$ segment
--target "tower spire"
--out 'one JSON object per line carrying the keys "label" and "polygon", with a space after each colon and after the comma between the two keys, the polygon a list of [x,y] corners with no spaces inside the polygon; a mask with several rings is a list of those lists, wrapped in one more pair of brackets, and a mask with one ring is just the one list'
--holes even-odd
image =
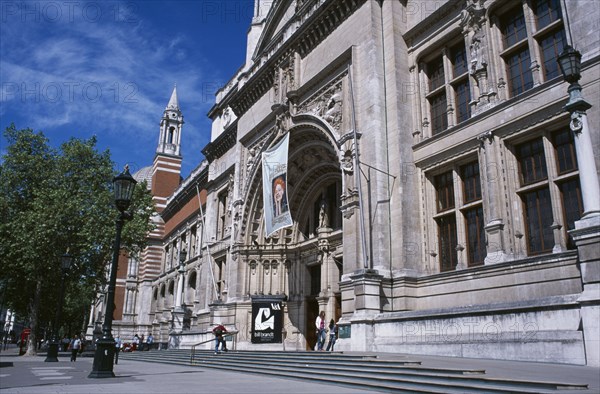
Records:
{"label": "tower spire", "polygon": [[170,99],[164,111],[160,124],[160,134],[156,154],[165,154],[171,156],[181,156],[181,130],[184,122],[182,113],[180,109],[179,104],[176,85],[175,84]]}
{"label": "tower spire", "polygon": [[177,92],[177,88],[176,83],[175,83],[170,99],[167,105],[166,110],[172,109],[175,110],[179,110],[179,104]]}

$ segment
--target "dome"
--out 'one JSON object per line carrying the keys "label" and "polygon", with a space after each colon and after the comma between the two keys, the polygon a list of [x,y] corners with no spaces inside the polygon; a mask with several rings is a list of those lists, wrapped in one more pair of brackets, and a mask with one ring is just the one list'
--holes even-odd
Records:
{"label": "dome", "polygon": [[152,184],[152,171],[153,167],[151,166],[147,166],[142,168],[138,171],[133,174],[133,178],[138,182],[147,181],[147,186],[150,191]]}

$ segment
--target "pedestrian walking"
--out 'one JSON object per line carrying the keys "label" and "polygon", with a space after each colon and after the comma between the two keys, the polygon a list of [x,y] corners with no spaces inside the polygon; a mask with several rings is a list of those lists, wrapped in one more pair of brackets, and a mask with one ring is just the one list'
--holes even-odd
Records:
{"label": "pedestrian walking", "polygon": [[81,347],[81,340],[80,340],[78,335],[75,335],[71,342],[70,346],[71,348],[71,362],[75,362],[77,358],[77,355]]}
{"label": "pedestrian walking", "polygon": [[121,350],[122,346],[122,341],[119,335],[115,339],[115,364],[118,364],[119,354]]}
{"label": "pedestrian walking", "polygon": [[335,323],[334,319],[331,319],[329,325],[329,341],[327,346],[326,351],[330,351],[328,350],[334,351],[334,346],[337,338],[338,330],[337,324]]}
{"label": "pedestrian walking", "polygon": [[152,333],[150,333],[147,338],[147,346],[146,350],[151,350],[152,346],[153,346],[154,340]]}
{"label": "pedestrian walking", "polygon": [[213,329],[213,333],[215,336],[215,354],[219,354],[219,347],[220,343],[222,345],[221,347],[224,352],[227,352],[228,350],[226,346],[226,342],[224,338],[224,334],[226,334],[227,330],[222,324],[218,323],[217,322],[217,326]]}

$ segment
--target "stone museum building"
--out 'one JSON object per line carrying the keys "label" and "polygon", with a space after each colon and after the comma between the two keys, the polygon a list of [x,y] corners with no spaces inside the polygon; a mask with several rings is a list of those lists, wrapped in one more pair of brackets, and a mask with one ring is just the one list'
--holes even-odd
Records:
{"label": "stone museum building", "polygon": [[[124,338],[152,334],[161,347],[187,348],[212,338],[211,329],[219,322],[235,333],[229,346],[238,350],[311,350],[316,344],[315,319],[321,310],[340,325],[336,350],[446,355],[600,366],[600,110],[600,2],[593,0],[255,0],[254,16],[248,31],[245,63],[218,92],[208,116],[212,119],[211,142],[199,153],[185,149],[184,113],[195,109],[181,105],[175,88],[157,128],[158,142],[153,164],[136,172],[137,180],[147,180],[158,211],[147,248],[138,256],[120,256],[113,333]],[[276,166],[285,176],[285,206],[292,223],[267,234],[272,202],[264,198],[277,190],[263,180],[270,163],[262,157],[279,146],[287,138],[287,161]],[[569,45],[581,53],[580,80],[565,81],[557,58]],[[104,307],[101,295],[91,312],[89,334],[102,322]],[[200,164],[185,180],[179,176],[184,152],[185,159]]]}

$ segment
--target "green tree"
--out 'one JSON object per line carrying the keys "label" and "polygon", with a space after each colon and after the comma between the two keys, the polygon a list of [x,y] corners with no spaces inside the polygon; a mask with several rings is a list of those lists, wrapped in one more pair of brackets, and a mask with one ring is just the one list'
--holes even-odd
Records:
{"label": "green tree", "polygon": [[[0,279],[6,287],[6,304],[19,315],[28,317],[32,333],[26,354],[35,354],[36,334],[53,320],[58,300],[58,286],[61,277],[60,258],[67,250],[75,258],[65,281],[67,303],[81,310],[94,299],[96,290],[106,281],[115,231],[115,220],[117,215],[112,196],[112,178],[116,175],[109,151],[97,152],[95,137],[88,140],[72,139],[61,145],[60,149],[52,148],[43,133],[29,129],[17,130],[13,124],[4,131],[8,146],[0,164],[0,253],[3,259]],[[132,204],[134,219],[126,223],[121,244],[132,253],[137,253],[144,245],[146,236],[152,229],[149,219],[154,213],[150,194],[143,185],[137,187]]]}

